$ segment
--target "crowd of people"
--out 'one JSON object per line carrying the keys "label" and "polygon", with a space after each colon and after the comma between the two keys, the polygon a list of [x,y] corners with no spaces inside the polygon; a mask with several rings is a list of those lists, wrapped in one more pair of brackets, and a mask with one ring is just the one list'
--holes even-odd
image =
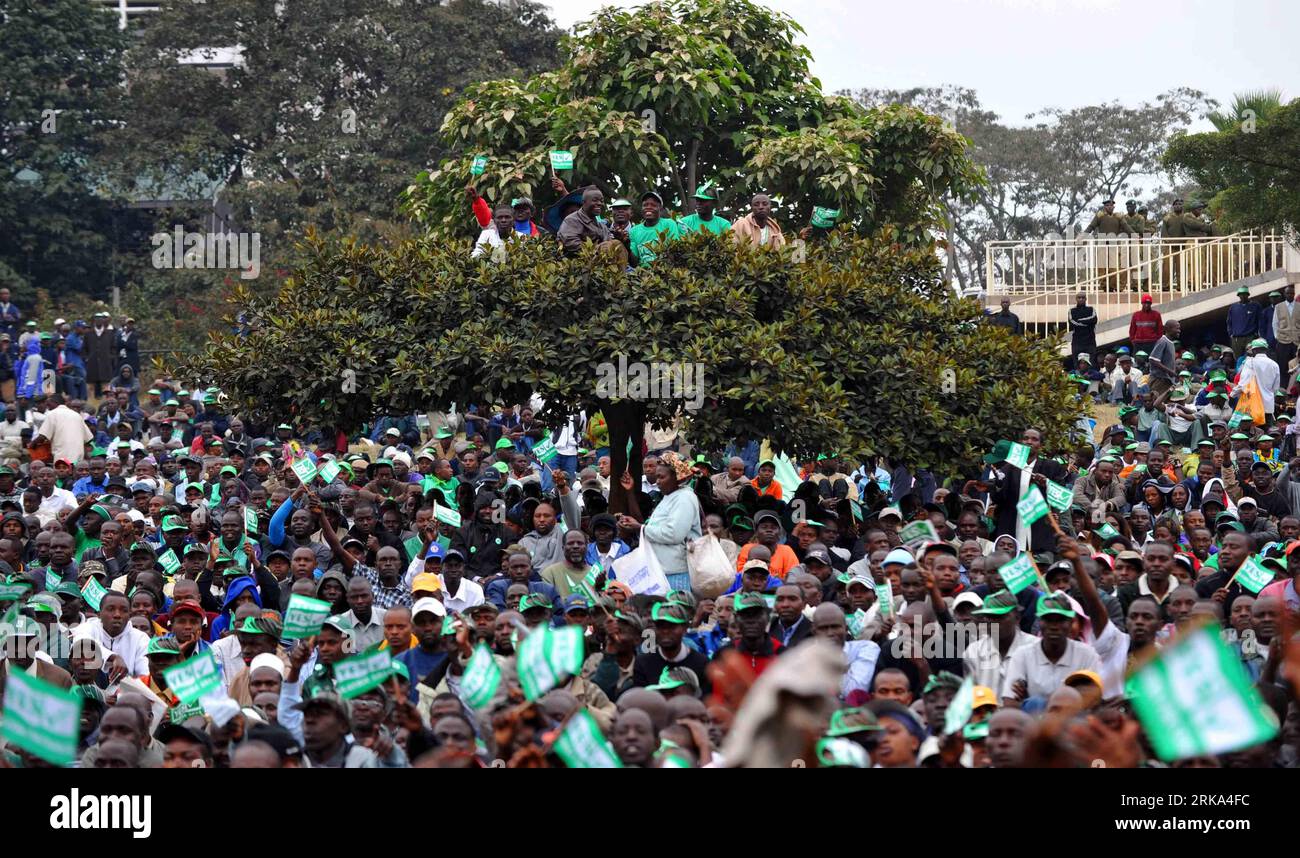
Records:
{"label": "crowd of people", "polygon": [[[1049,450],[1038,428],[997,443],[982,461],[918,468],[885,459],[852,461],[832,453],[793,463],[758,439],[739,439],[724,450],[695,450],[679,427],[645,428],[639,477],[613,471],[608,427],[601,413],[576,413],[561,427],[536,420],[541,403],[473,403],[447,413],[378,416],[361,434],[231,413],[221,392],[157,377],[142,391],[127,357],[91,400],[61,387],[15,390],[0,424],[0,618],[6,698],[19,672],[80,702],[73,760],[52,760],[4,729],[3,766],[183,767],[774,766],[938,767],[1135,766],[1297,766],[1300,716],[1290,642],[1300,601],[1300,483],[1287,389],[1267,342],[1252,338],[1241,361],[1221,345],[1196,354],[1180,351],[1178,322],[1158,321],[1150,348],[1106,354],[1097,371],[1083,348],[1069,381],[1086,397],[1122,404],[1117,425],[1075,433],[1075,447]],[[1177,759],[1162,758],[1124,680],[1133,671],[1207,624],[1218,631],[1278,728],[1266,741]],[[559,225],[560,242],[615,241],[639,264],[653,241],[606,237],[590,188]],[[178,666],[214,663],[213,687],[200,698],[179,686]],[[492,228],[533,235],[528,207],[517,205]],[[761,244],[781,234],[758,196],[751,216]],[[1046,516],[1023,505],[1036,490],[1053,501]],[[1245,409],[1242,392],[1254,382],[1263,408]],[[383,666],[358,684],[360,664]],[[321,611],[304,633],[303,611]],[[1033,582],[1011,577],[1030,564]]]}

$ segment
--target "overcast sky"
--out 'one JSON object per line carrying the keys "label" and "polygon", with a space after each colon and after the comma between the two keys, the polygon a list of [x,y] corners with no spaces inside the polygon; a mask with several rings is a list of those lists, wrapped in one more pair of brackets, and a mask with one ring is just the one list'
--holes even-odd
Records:
{"label": "overcast sky", "polygon": [[[1286,99],[1300,96],[1300,3],[1295,0],[1045,0],[940,0],[892,2],[865,0],[763,0],[767,6],[787,13],[803,26],[814,60],[814,71],[828,91],[862,87],[895,88],[957,84],[976,89],[984,105],[1015,125],[1027,114],[1045,106],[1068,108],[1116,100],[1135,105],[1177,86],[1192,86],[1225,104],[1237,92],[1280,86]],[[559,25],[566,29],[604,5],[637,6],[640,0],[547,0]]]}

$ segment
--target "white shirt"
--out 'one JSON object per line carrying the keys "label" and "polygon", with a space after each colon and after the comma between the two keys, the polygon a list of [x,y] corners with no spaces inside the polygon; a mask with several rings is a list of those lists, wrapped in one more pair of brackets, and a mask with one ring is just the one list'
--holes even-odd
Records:
{"label": "white shirt", "polygon": [[46,414],[45,418],[38,433],[50,441],[53,461],[64,459],[75,464],[84,457],[84,445],[93,439],[93,435],[81,415],[64,405],[60,405]]}
{"label": "white shirt", "polygon": [[139,677],[148,675],[149,669],[146,653],[149,641],[149,637],[128,623],[121,633],[115,638],[109,636],[103,628],[101,618],[95,617],[79,625],[74,633],[74,641],[89,638],[95,640],[101,647],[123,658],[130,676]]}
{"label": "white shirt", "polygon": [[1095,640],[1093,645],[1100,660],[1102,667],[1099,672],[1103,681],[1103,698],[1108,700],[1122,696],[1124,689],[1124,681],[1130,644],[1130,637],[1127,633],[1120,631],[1114,623],[1108,620],[1102,632]]}
{"label": "white shirt", "polygon": [[1277,363],[1262,352],[1245,358],[1241,369],[1238,389],[1243,389],[1251,377],[1257,381],[1261,393],[1265,414],[1274,414],[1275,394],[1281,384],[1281,373]]}
{"label": "white shirt", "polygon": [[1001,655],[996,634],[980,638],[972,642],[963,653],[965,675],[973,677],[975,684],[996,690],[1002,687],[1011,658],[1017,651],[1028,646],[1036,645],[1040,640],[1036,637],[1018,628],[1005,658]]}
{"label": "white shirt", "polygon": [[455,597],[451,596],[448,590],[443,575],[438,575],[443,587],[443,599],[445,607],[450,611],[461,613],[470,608],[483,604],[485,600],[481,585],[462,577]]}
{"label": "white shirt", "polygon": [[846,640],[843,650],[848,667],[842,678],[840,688],[840,698],[845,699],[852,690],[869,691],[872,678],[875,672],[881,649],[875,642],[864,640]]}
{"label": "white shirt", "polygon": [[58,513],[63,509],[73,510],[78,505],[72,492],[55,486],[49,498],[43,498],[36,514],[42,525],[44,525],[57,518]]}
{"label": "white shirt", "polygon": [[352,635],[356,651],[360,652],[370,647],[378,644],[384,640],[384,629],[383,625],[385,610],[376,606],[372,606],[369,623],[362,623],[351,609],[343,615],[352,625]]}
{"label": "white shirt", "polygon": [[1094,647],[1069,639],[1065,651],[1059,661],[1051,662],[1044,653],[1040,640],[1038,645],[1023,647],[1010,656],[1000,692],[1002,698],[1015,697],[1011,687],[1019,680],[1024,680],[1028,688],[1028,697],[1047,697],[1064,683],[1065,678],[1075,671],[1085,669],[1101,673],[1101,662]]}
{"label": "white shirt", "polygon": [[241,647],[237,635],[232,633],[221,638],[211,644],[211,651],[216,658],[221,669],[223,688],[228,690],[231,683],[247,666],[243,661]]}

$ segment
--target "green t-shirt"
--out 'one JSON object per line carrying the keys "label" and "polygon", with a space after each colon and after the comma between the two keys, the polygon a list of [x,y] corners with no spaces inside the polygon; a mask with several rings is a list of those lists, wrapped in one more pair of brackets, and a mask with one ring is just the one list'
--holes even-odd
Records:
{"label": "green t-shirt", "polygon": [[702,220],[698,214],[692,214],[678,220],[679,227],[682,233],[708,232],[716,235],[728,230],[730,226],[730,222],[716,214],[708,220]]}
{"label": "green t-shirt", "polygon": [[665,218],[660,218],[653,227],[643,224],[636,224],[629,229],[629,236],[632,254],[641,266],[647,266],[655,257],[654,250],[645,246],[657,241],[681,238],[681,232],[676,222]]}
{"label": "green t-shirt", "polygon": [[74,561],[80,562],[82,555],[88,550],[95,548],[101,547],[102,541],[98,539],[91,539],[85,532],[79,528],[75,536],[74,547]]}

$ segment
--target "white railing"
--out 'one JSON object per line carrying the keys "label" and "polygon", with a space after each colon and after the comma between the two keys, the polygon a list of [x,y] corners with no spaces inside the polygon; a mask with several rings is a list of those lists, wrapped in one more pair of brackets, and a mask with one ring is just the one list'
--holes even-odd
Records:
{"label": "white railing", "polygon": [[1137,310],[1141,294],[1151,294],[1156,305],[1284,267],[1285,240],[1278,234],[1239,233],[1227,236],[1178,239],[1110,237],[1091,237],[1023,242],[989,242],[986,251],[986,301],[996,311],[1002,296],[1011,298],[1011,311],[1020,316],[1027,330],[1043,335],[1063,326],[1078,295],[1085,294],[1088,304],[1097,310],[1099,323]]}

